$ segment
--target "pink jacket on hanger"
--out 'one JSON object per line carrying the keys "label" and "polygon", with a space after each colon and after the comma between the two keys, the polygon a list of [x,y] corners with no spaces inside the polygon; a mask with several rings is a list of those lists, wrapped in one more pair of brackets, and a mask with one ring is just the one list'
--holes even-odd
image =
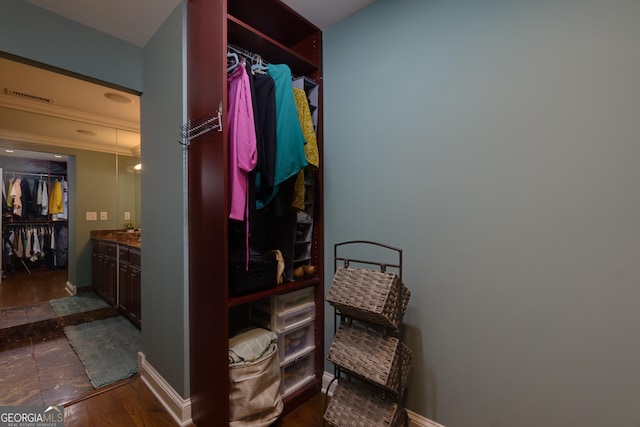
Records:
{"label": "pink jacket on hanger", "polygon": [[250,90],[250,84],[245,66],[239,65],[228,76],[228,105],[229,164],[230,208],[229,218],[241,221],[246,220],[247,207],[247,196],[248,174],[257,166],[257,157],[256,136],[251,95]]}

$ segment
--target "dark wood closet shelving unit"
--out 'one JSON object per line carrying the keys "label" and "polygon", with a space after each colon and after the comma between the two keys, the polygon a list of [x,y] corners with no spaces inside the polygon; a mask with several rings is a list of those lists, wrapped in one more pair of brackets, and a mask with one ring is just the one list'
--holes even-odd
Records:
{"label": "dark wood closet shelving unit", "polygon": [[[187,4],[187,91],[188,119],[193,120],[203,116],[216,116],[221,105],[223,131],[214,130],[197,137],[188,143],[189,159],[189,234],[190,392],[193,422],[199,426],[227,425],[229,418],[228,342],[231,331],[238,329],[238,319],[245,319],[251,303],[263,298],[313,286],[315,303],[315,379],[284,398],[285,415],[320,391],[324,364],[324,298],[322,136],[322,32],[279,0],[189,0]],[[319,84],[317,139],[321,165],[315,172],[311,261],[316,268],[316,275],[308,279],[282,284],[270,289],[243,296],[229,297],[228,217],[227,144],[226,118],[227,94],[226,53],[229,44],[260,55],[266,62],[288,64],[294,76],[306,76]]]}

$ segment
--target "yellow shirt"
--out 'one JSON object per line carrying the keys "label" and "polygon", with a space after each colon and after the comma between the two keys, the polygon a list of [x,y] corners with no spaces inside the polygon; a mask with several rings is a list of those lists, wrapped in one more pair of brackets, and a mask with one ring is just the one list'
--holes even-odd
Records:
{"label": "yellow shirt", "polygon": [[62,187],[60,182],[57,180],[53,182],[51,190],[49,196],[49,214],[54,214],[63,213],[64,211],[62,203]]}
{"label": "yellow shirt", "polygon": [[[297,111],[300,124],[306,143],[304,147],[306,158],[308,163],[308,167],[318,167],[319,163],[319,153],[317,143],[316,135],[306,94],[304,90],[299,88],[293,88]],[[294,190],[293,199],[291,205],[299,209],[304,210],[305,191],[304,180],[304,169],[297,174]]]}

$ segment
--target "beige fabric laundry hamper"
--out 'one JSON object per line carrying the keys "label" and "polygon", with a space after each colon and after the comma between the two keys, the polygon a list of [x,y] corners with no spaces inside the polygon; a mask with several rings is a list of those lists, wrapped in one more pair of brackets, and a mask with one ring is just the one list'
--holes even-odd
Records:
{"label": "beige fabric laundry hamper", "polygon": [[229,427],[267,427],[276,421],[283,411],[283,404],[280,392],[281,374],[277,346],[277,342],[270,342],[265,352],[254,361],[244,361],[231,363],[229,367],[230,382],[229,401]]}

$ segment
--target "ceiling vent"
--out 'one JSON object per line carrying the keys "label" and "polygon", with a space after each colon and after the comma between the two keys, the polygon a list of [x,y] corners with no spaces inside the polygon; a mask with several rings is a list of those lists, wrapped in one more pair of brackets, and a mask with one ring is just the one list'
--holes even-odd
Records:
{"label": "ceiling vent", "polygon": [[13,96],[37,102],[50,104],[54,104],[54,100],[47,98],[35,95],[20,91],[12,90],[5,87],[4,91],[6,95]]}

